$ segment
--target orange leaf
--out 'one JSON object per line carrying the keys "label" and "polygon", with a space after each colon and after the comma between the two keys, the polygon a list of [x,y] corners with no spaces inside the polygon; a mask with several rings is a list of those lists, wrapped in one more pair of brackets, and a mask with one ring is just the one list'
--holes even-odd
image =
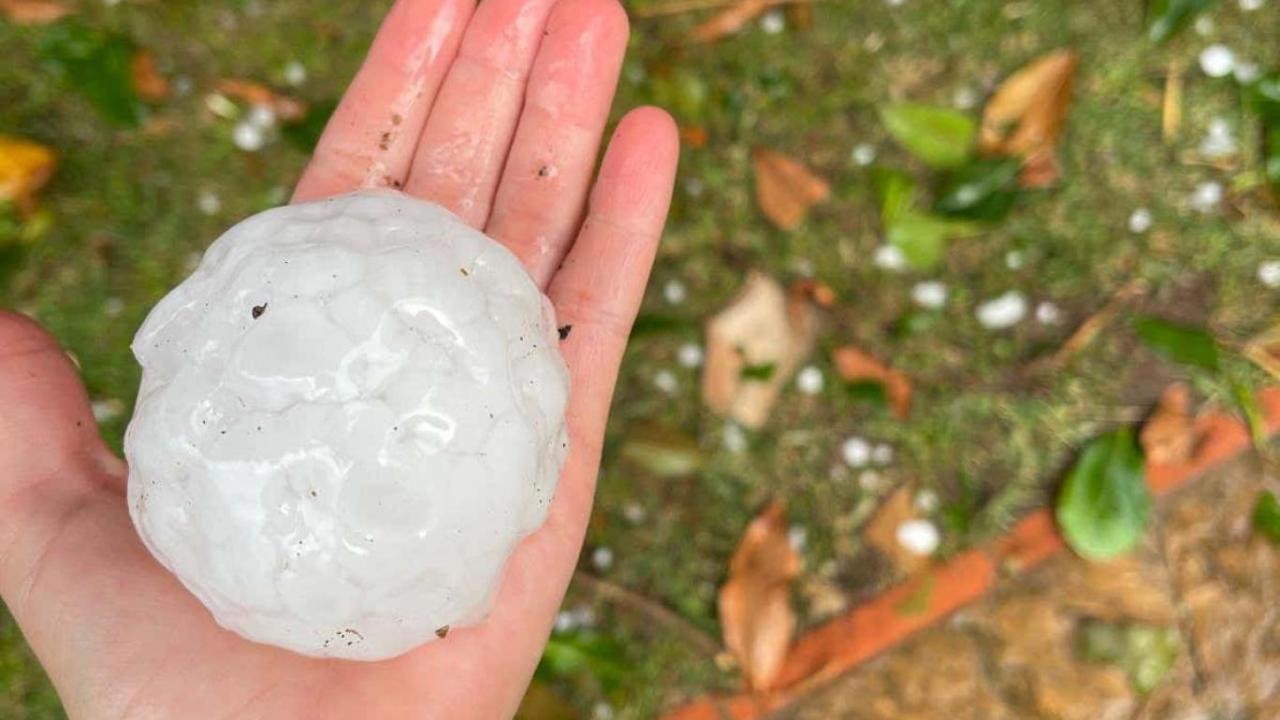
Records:
{"label": "orange leaf", "polygon": [[1042,187],[1057,179],[1057,167],[1053,154],[1065,124],[1072,96],[1075,72],[1079,61],[1078,54],[1071,50],[1059,50],[1037,59],[1004,81],[984,109],[980,134],[980,148],[988,154],[1026,157],[1029,164],[1022,183],[1028,187]]}
{"label": "orange leaf", "polygon": [[910,412],[914,387],[906,373],[893,369],[875,357],[852,346],[837,348],[833,353],[833,358],[839,373],[845,381],[858,382],[865,381],[878,382],[883,385],[892,411],[898,419],[906,419]]}
{"label": "orange leaf", "polygon": [[44,25],[52,23],[71,14],[74,10],[58,0],[0,0],[0,11],[12,22],[19,25]]}
{"label": "orange leaf", "polygon": [[738,660],[743,669],[747,686],[755,690],[768,689],[777,677],[790,646],[796,623],[790,596],[790,584],[801,571],[801,559],[789,542],[787,522],[783,506],[775,501],[749,524],[730,563],[728,579],[719,594],[719,608],[725,644]]}
{"label": "orange leaf", "polygon": [[1140,439],[1147,461],[1157,465],[1177,465],[1189,461],[1193,456],[1197,439],[1194,422],[1189,413],[1190,403],[1190,392],[1185,384],[1175,383],[1165,389],[1156,408],[1143,425],[1140,435]]}
{"label": "orange leaf", "polygon": [[812,206],[828,199],[830,192],[829,184],[799,161],[777,152],[762,148],[756,150],[753,154],[758,204],[768,219],[781,229],[790,230],[798,226]]}
{"label": "orange leaf", "polygon": [[168,80],[156,69],[155,56],[150,50],[140,50],[134,54],[131,65],[131,78],[133,87],[138,96],[147,101],[158,102],[167,98],[170,94],[170,86]]}
{"label": "orange leaf", "polygon": [[[707,322],[707,348],[702,387],[704,401],[713,411],[729,416],[746,427],[757,428],[764,424],[783,386],[811,351],[816,337],[817,315],[813,305],[802,295],[789,297],[777,282],[762,274],[753,272],[748,277],[744,288],[730,305]],[[749,368],[759,369],[766,377],[747,377]]]}
{"label": "orange leaf", "polygon": [[713,42],[738,32],[749,22],[761,14],[774,3],[774,0],[739,0],[735,3],[694,28],[691,33],[695,41],[702,42]]}
{"label": "orange leaf", "polygon": [[693,148],[700,148],[705,147],[709,139],[708,133],[705,127],[701,126],[681,126],[679,129],[679,135],[682,142],[686,145]]}
{"label": "orange leaf", "polygon": [[280,120],[288,122],[302,119],[307,114],[307,106],[304,102],[288,96],[280,94],[261,84],[254,81],[232,78],[227,78],[219,81],[216,89],[223,94],[250,104],[270,107]]}
{"label": "orange leaf", "polygon": [[36,193],[52,176],[57,164],[57,156],[53,150],[37,143],[10,136],[0,135],[0,202],[12,202],[23,214],[34,210]]}

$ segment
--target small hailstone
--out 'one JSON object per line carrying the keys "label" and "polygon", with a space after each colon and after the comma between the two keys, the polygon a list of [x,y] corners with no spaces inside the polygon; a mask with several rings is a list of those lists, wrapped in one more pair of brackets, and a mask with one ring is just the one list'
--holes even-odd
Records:
{"label": "small hailstone", "polygon": [[211,216],[216,214],[222,210],[222,201],[219,195],[215,192],[211,190],[202,190],[197,197],[197,206],[201,213],[207,216]]}
{"label": "small hailstone", "polygon": [[872,458],[872,446],[865,438],[855,436],[845,440],[841,447],[841,455],[846,464],[854,468],[862,468],[869,464]]}
{"label": "small hailstone", "polygon": [[590,628],[594,626],[596,622],[596,616],[595,612],[591,606],[586,604],[579,604],[570,610],[575,627],[586,628]]}
{"label": "small hailstone", "polygon": [[1012,250],[1007,252],[1005,258],[1006,267],[1012,270],[1017,270],[1022,268],[1025,263],[1025,253],[1019,250]]}
{"label": "small hailstone", "polygon": [[807,543],[807,529],[800,525],[792,525],[788,530],[787,536],[790,546],[797,552],[802,552]]}
{"label": "small hailstone", "polygon": [[626,520],[633,525],[638,525],[644,522],[647,517],[647,512],[644,506],[637,502],[633,501],[627,503],[623,508],[623,515]]}
{"label": "small hailstone", "polygon": [[653,382],[656,387],[662,392],[668,395],[674,394],[679,388],[679,382],[674,373],[669,370],[661,370],[655,374]]}
{"label": "small hailstone", "polygon": [[967,86],[957,89],[953,95],[952,103],[957,109],[968,110],[973,108],[977,105],[979,98],[975,90]]}
{"label": "small hailstone", "polygon": [[796,379],[797,388],[803,393],[807,395],[816,395],[820,393],[824,386],[824,377],[821,370],[818,367],[810,365],[805,367],[798,372]]}
{"label": "small hailstone", "polygon": [[696,368],[702,366],[704,354],[701,346],[695,343],[685,343],[678,348],[677,353],[677,362],[682,367],[690,369]]}
{"label": "small hailstone", "polygon": [[802,257],[796,259],[793,263],[793,268],[795,273],[805,278],[811,278],[815,275],[816,267],[811,259]]}
{"label": "small hailstone", "polygon": [[1214,44],[1202,51],[1199,57],[1199,63],[1203,72],[1210,77],[1219,78],[1225,77],[1231,74],[1235,63],[1235,57],[1232,49],[1220,44]]}
{"label": "small hailstone", "polygon": [[577,619],[574,613],[569,610],[562,610],[557,613],[554,623],[554,631],[561,634],[573,631],[577,626]]}
{"label": "small hailstone", "polygon": [[1150,210],[1145,207],[1139,207],[1132,212],[1128,220],[1128,228],[1131,233],[1138,234],[1146,233],[1153,226],[1153,216]]}
{"label": "small hailstone", "polygon": [[1196,33],[1201,36],[1209,36],[1214,34],[1216,28],[1212,17],[1208,15],[1201,15],[1195,22],[1193,27]]}
{"label": "small hailstone", "polygon": [[104,303],[103,310],[106,315],[112,317],[119,316],[123,311],[125,307],[125,303],[121,298],[112,296],[106,299]]}
{"label": "small hailstone", "polygon": [[1261,75],[1261,69],[1258,64],[1250,62],[1244,62],[1238,61],[1235,65],[1233,71],[1233,75],[1237,82],[1247,85],[1256,81]]}
{"label": "small hailstone", "polygon": [[299,86],[305,83],[308,76],[306,67],[299,61],[295,60],[289,62],[284,69],[284,76],[286,83],[292,86]]}
{"label": "small hailstone", "polygon": [[194,89],[195,84],[191,77],[184,75],[179,75],[173,79],[171,85],[174,95],[178,97],[185,97],[191,94]]}
{"label": "small hailstone", "polygon": [[245,118],[246,122],[265,131],[271,128],[276,124],[277,118],[275,111],[270,105],[262,104],[254,104],[250,108]]}
{"label": "small hailstone", "polygon": [[236,124],[233,133],[233,143],[239,149],[246,152],[258,152],[265,144],[266,136],[262,128],[255,124],[245,121]]}
{"label": "small hailstone", "polygon": [[870,493],[874,493],[878,492],[884,488],[884,478],[877,472],[873,470],[866,470],[861,473],[858,478],[859,487],[864,491]]}
{"label": "small hailstone", "polygon": [[896,532],[896,538],[899,545],[914,555],[923,556],[932,555],[937,549],[940,543],[940,535],[936,526],[931,521],[920,519],[906,521],[899,525]]}
{"label": "small hailstone", "polygon": [[864,167],[871,165],[876,159],[877,155],[877,151],[875,147],[868,143],[860,143],[853,148],[851,155],[851,159],[857,166]]}
{"label": "small hailstone", "polygon": [[915,285],[912,289],[912,299],[919,306],[926,309],[935,310],[945,306],[948,298],[948,288],[944,283],[937,281],[923,281]]}
{"label": "small hailstone", "polygon": [[118,399],[108,399],[93,402],[91,406],[93,416],[97,422],[101,423],[109,421],[121,415],[124,410],[124,403]]}
{"label": "small hailstone", "polygon": [[1259,280],[1266,286],[1270,288],[1280,288],[1280,260],[1272,260],[1261,263],[1258,267],[1257,274]]}
{"label": "small hailstone", "polygon": [[1043,301],[1037,305],[1035,312],[1036,321],[1043,325],[1056,325],[1060,323],[1062,319],[1062,311],[1056,304],[1050,301]]}
{"label": "small hailstone", "polygon": [[722,439],[725,448],[730,452],[738,455],[747,449],[748,442],[745,432],[741,426],[733,423],[730,423],[725,426]]}
{"label": "small hailstone", "polygon": [[1207,134],[1199,146],[1200,154],[1206,158],[1213,159],[1228,157],[1234,155],[1238,152],[1238,146],[1229,123],[1223,118],[1213,118],[1210,123]]}
{"label": "small hailstone", "polygon": [[893,447],[884,443],[880,443],[875,446],[871,453],[871,458],[874,463],[881,466],[885,466],[892,462],[894,455]]}
{"label": "small hailstone", "polygon": [[873,261],[876,266],[882,269],[897,272],[903,271],[906,267],[906,258],[901,249],[894,245],[888,244],[878,246],[874,256]]}
{"label": "small hailstone", "polygon": [[1006,329],[1018,324],[1025,317],[1027,310],[1027,302],[1025,297],[1016,291],[1009,292],[980,304],[976,310],[976,315],[979,322],[984,328],[995,330]]}
{"label": "small hailstone", "polygon": [[606,571],[612,567],[614,560],[614,556],[612,550],[604,546],[596,548],[592,553],[591,558],[592,563],[595,568],[601,571]]}
{"label": "small hailstone", "polygon": [[1220,182],[1208,181],[1198,185],[1190,198],[1190,205],[1196,211],[1207,214],[1213,212],[1218,208],[1224,197],[1224,189]]}
{"label": "small hailstone", "polygon": [[929,514],[935,511],[939,505],[939,497],[935,491],[928,489],[922,489],[915,495],[915,506],[918,511],[922,513]]}
{"label": "small hailstone", "polygon": [[1265,4],[1265,0],[1239,0],[1239,6],[1243,11],[1250,12],[1261,9]]}
{"label": "small hailstone", "polygon": [[663,298],[670,304],[676,305],[684,302],[687,297],[687,287],[679,280],[673,279],[664,284],[663,291]]}
{"label": "small hailstone", "polygon": [[764,15],[761,20],[761,28],[766,34],[773,35],[781,33],[785,30],[785,18],[782,12],[778,11],[773,11]]}
{"label": "small hailstone", "polygon": [[613,720],[615,713],[613,706],[606,702],[600,701],[593,706],[592,715],[593,720]]}

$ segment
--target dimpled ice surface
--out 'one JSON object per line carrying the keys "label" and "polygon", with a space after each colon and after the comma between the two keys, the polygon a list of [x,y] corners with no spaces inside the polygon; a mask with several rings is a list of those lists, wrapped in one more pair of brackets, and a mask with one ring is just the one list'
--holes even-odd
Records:
{"label": "dimpled ice surface", "polygon": [[484,617],[495,596],[505,562],[517,543],[544,521],[567,449],[564,419],[569,377],[560,355],[552,307],[511,253],[443,209],[392,191],[368,191],[266,211],[237,225],[211,245],[195,273],[155,306],[133,343],[144,372],[136,410],[126,438],[129,507],[135,525],[150,551],[206,605],[220,624],[250,639],[309,655],[369,660],[392,657]]}

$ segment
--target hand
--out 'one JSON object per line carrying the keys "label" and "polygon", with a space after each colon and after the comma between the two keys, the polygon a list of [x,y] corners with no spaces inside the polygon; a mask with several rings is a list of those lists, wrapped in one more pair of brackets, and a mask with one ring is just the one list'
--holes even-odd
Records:
{"label": "hand", "polygon": [[675,127],[663,111],[640,108],[621,120],[588,199],[595,159],[626,44],[627,20],[616,0],[483,0],[400,0],[391,11],[297,188],[295,200],[313,199],[371,185],[390,185],[442,204],[511,248],[550,297],[571,334],[562,347],[574,381],[568,416],[572,450],[545,527],[521,544],[508,565],[496,606],[487,621],[393,660],[377,663],[314,660],[246,641],[218,627],[200,603],[153,560],[135,535],[124,501],[126,469],[102,444],[73,366],[49,336],[18,315],[0,314],[0,591],[74,718],[495,718],[513,715],[545,642],[580,549],[592,502],[603,431],[621,355],[645,285],[669,203],[677,154]]}

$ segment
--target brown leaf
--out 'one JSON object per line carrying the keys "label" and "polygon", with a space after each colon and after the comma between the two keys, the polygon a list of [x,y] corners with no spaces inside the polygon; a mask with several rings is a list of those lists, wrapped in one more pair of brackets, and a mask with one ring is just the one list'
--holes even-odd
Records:
{"label": "brown leaf", "polygon": [[1184,68],[1180,62],[1171,62],[1167,73],[1162,102],[1162,138],[1167,143],[1172,143],[1178,136],[1181,128],[1183,111]]}
{"label": "brown leaf", "polygon": [[279,94],[262,84],[254,81],[234,78],[226,78],[219,81],[217,90],[227,96],[249,104],[270,107],[279,119],[286,122],[300,120],[307,115],[307,105],[299,100],[285,95]]}
{"label": "brown leaf", "polygon": [[1071,50],[1059,50],[1037,59],[1004,81],[984,109],[980,135],[980,148],[990,154],[1025,157],[1029,162],[1023,177],[1023,185],[1027,187],[1044,187],[1057,179],[1058,167],[1053,155],[1065,123],[1072,96],[1075,72],[1079,61],[1078,54]]}
{"label": "brown leaf", "polygon": [[1175,383],[1165,389],[1155,409],[1143,425],[1140,435],[1140,440],[1148,461],[1158,465],[1173,465],[1185,463],[1193,456],[1197,440],[1194,421],[1190,414],[1190,392],[1185,384]]}
{"label": "brown leaf", "polygon": [[882,502],[880,506],[864,527],[862,534],[864,542],[889,559],[893,566],[903,574],[911,574],[927,565],[930,558],[912,552],[903,546],[898,539],[899,527],[904,523],[918,518],[912,491],[901,486]]}
{"label": "brown leaf", "polygon": [[24,215],[35,209],[36,194],[51,178],[57,164],[57,155],[52,149],[34,142],[11,136],[0,135],[0,202],[13,203]]}
{"label": "brown leaf", "polygon": [[901,420],[906,419],[910,412],[914,387],[906,373],[893,369],[875,357],[853,346],[846,346],[837,349],[832,353],[837,370],[843,379],[852,382],[878,382],[883,385],[891,409],[896,417]]}
{"label": "brown leaf", "polygon": [[147,101],[158,102],[168,98],[171,92],[169,82],[157,69],[154,54],[148,50],[139,50],[134,55],[131,65],[131,78],[133,87],[138,96]]}
{"label": "brown leaf", "polygon": [[706,21],[695,27],[691,32],[693,39],[699,42],[712,42],[737,33],[749,22],[761,14],[773,4],[775,0],[738,0],[734,4],[719,12]]}
{"label": "brown leaf", "polygon": [[0,0],[0,13],[4,14],[7,19],[18,25],[44,25],[52,23],[73,13],[73,9],[59,0]]}
{"label": "brown leaf", "polygon": [[753,153],[757,198],[760,208],[772,223],[783,230],[792,230],[800,224],[811,207],[828,199],[830,192],[829,184],[797,160],[772,150],[761,148]]}
{"label": "brown leaf", "polygon": [[748,689],[766,690],[777,677],[790,646],[796,623],[795,615],[791,606],[790,585],[800,572],[802,560],[790,544],[785,510],[779,502],[773,502],[749,524],[730,563],[728,578],[719,594],[719,610],[725,644],[736,657],[743,670]]}
{"label": "brown leaf", "polygon": [[698,125],[693,126],[681,126],[679,129],[679,135],[682,143],[689,147],[697,149],[705,147],[709,140],[709,136],[705,127]]}
{"label": "brown leaf", "polygon": [[820,307],[829,309],[834,306],[837,299],[835,292],[829,285],[820,281],[812,280],[801,280],[793,284],[791,288],[791,294],[793,298],[801,298],[806,299]]}
{"label": "brown leaf", "polygon": [[1280,324],[1276,324],[1249,340],[1244,347],[1243,354],[1260,368],[1278,380],[1280,380]]}
{"label": "brown leaf", "polygon": [[812,304],[802,297],[790,298],[775,280],[753,271],[735,300],[707,322],[707,348],[702,387],[704,401],[713,411],[730,417],[748,428],[759,428],[765,423],[782,387],[812,350],[817,330],[817,313]]}

